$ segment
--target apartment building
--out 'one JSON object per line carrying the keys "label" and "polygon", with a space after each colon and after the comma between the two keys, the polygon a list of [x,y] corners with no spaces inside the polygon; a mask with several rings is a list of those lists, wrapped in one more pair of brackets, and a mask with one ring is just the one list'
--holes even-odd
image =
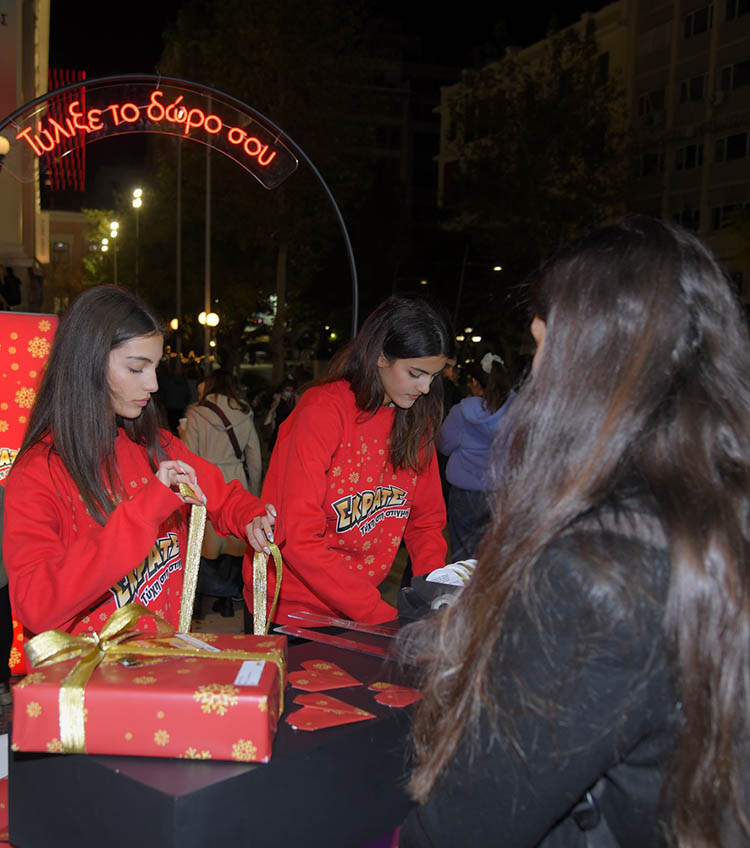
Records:
{"label": "apartment building", "polygon": [[[733,278],[744,300],[750,301],[750,0],[619,0],[582,16],[574,26],[582,29],[593,21],[603,67],[620,79],[624,89],[633,149],[632,172],[620,211],[639,211],[679,222],[704,236]],[[438,200],[442,204],[456,175],[458,156],[455,128],[451,126],[451,102],[461,94],[462,83],[442,89]],[[530,62],[538,61],[544,42],[538,42],[518,54]]]}

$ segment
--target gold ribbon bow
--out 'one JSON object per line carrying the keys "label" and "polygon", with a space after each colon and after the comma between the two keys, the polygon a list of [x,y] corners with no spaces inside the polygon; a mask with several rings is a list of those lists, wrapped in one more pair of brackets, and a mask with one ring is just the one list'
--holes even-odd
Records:
{"label": "gold ribbon bow", "polygon": [[[84,717],[85,686],[96,668],[107,656],[137,655],[150,656],[197,657],[205,659],[272,661],[279,669],[280,689],[280,713],[283,712],[284,660],[280,651],[271,649],[266,652],[257,652],[231,649],[219,651],[212,651],[164,642],[165,637],[171,637],[175,631],[170,624],[140,604],[131,603],[114,612],[98,634],[71,634],[60,631],[45,631],[26,642],[26,653],[32,666],[39,667],[78,658],[80,659],[62,681],[58,698],[60,735],[63,751],[70,753],[86,753]],[[153,617],[156,622],[157,634],[152,637],[134,630],[138,619],[143,616]],[[138,644],[128,644],[138,638]]]}

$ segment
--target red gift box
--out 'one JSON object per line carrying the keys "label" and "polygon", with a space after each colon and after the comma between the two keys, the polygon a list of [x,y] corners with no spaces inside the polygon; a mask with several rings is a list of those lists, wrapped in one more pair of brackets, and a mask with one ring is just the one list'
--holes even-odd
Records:
{"label": "red gift box", "polygon": [[[105,658],[85,685],[83,711],[86,753],[266,762],[271,758],[273,741],[282,707],[282,693],[285,682],[286,638],[282,636],[259,636],[224,634],[200,634],[197,638],[221,651],[243,651],[282,659],[281,668],[274,660],[256,662],[239,659],[216,659],[206,656],[156,656],[139,654],[139,641],[129,643],[130,655]],[[36,669],[14,687],[13,746],[14,750],[64,753],[60,720],[59,695],[62,681],[76,662],[68,660]],[[185,647],[185,643],[173,637],[171,644]],[[260,674],[253,674],[262,663]]]}

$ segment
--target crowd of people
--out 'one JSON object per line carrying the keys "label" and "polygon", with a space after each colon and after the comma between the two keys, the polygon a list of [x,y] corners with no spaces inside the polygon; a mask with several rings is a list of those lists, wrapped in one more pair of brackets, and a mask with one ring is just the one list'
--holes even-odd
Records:
{"label": "crowd of people", "polygon": [[[252,553],[277,542],[286,564],[277,621],[303,609],[376,624],[398,615],[378,591],[403,540],[416,576],[441,568],[449,557],[445,529],[449,524],[450,558],[476,558],[474,575],[454,603],[401,630],[402,659],[418,667],[423,695],[414,715],[410,790],[416,806],[393,839],[403,848],[464,845],[561,846],[736,846],[750,844],[745,754],[750,736],[750,345],[745,317],[718,263],[695,235],[659,220],[635,216],[592,233],[552,255],[530,281],[530,331],[535,350],[530,372],[514,386],[499,349],[467,369],[463,399],[447,376],[456,365],[455,336],[444,310],[420,298],[391,296],[366,319],[360,331],[332,360],[327,376],[304,389],[286,382],[271,409],[273,448],[260,492],[260,449],[251,411],[227,371],[209,375],[174,433],[159,427],[154,397],[163,347],[163,328],[147,305],[123,289],[103,286],[80,295],[62,319],[21,449],[6,484],[4,551],[12,605],[27,630],[95,631],[111,611],[135,599],[177,623],[188,506],[205,502],[211,524],[202,571],[234,575],[233,593],[244,583],[245,606],[252,611]],[[235,561],[224,573],[217,563],[226,555]],[[194,497],[179,494],[182,482],[190,483]],[[437,450],[447,458],[442,482]]]}

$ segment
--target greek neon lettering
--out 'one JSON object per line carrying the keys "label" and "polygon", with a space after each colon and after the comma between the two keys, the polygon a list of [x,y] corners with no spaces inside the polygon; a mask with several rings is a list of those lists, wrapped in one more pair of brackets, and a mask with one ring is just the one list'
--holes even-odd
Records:
{"label": "greek neon lettering", "polygon": [[[79,119],[83,117],[83,113],[80,109],[79,101],[73,101],[69,107],[69,113],[73,120],[73,124],[76,129],[88,131],[88,127],[86,123],[79,123]],[[77,107],[80,111],[74,111]]]}
{"label": "greek neon lettering", "polygon": [[[221,120],[215,115],[208,115],[205,120],[204,127],[206,131],[211,134],[217,134],[221,130],[223,125]],[[208,125],[211,122],[215,129]]]}
{"label": "greek neon lettering", "polygon": [[[244,149],[248,156],[258,156],[263,148],[260,142],[257,138],[251,136],[247,138],[244,144]],[[255,145],[257,149],[251,150],[250,148],[251,145]]]}
{"label": "greek neon lettering", "polygon": [[268,145],[264,145],[261,151],[258,155],[257,159],[258,163],[264,167],[268,165],[272,162],[276,155],[276,151],[272,151],[270,155],[264,161],[263,157],[268,150]]}
{"label": "greek neon lettering", "polygon": [[177,107],[184,98],[181,94],[172,105],[165,108],[165,116],[168,121],[177,123],[181,123],[186,120],[187,114],[184,107],[178,110]]}
{"label": "greek neon lettering", "polygon": [[[205,123],[205,115],[203,111],[197,108],[189,109],[185,122],[184,134],[188,135],[192,127],[199,128]],[[194,115],[197,119],[197,121],[193,120]]]}
{"label": "greek neon lettering", "polygon": [[112,104],[103,111],[108,111],[112,112],[113,118],[114,118],[115,126],[119,126],[120,120],[118,113],[118,104]]}
{"label": "greek neon lettering", "polygon": [[31,131],[31,127],[27,127],[16,135],[16,140],[22,139],[28,143],[31,147],[34,152],[37,156],[41,156],[43,152],[40,148],[37,147],[34,141],[30,136]]}
{"label": "greek neon lettering", "polygon": [[147,115],[150,120],[157,123],[164,119],[165,115],[165,107],[156,99],[163,97],[163,93],[161,90],[157,90],[152,92],[149,104],[147,108]]}
{"label": "greek neon lettering", "polygon": [[[41,122],[38,122],[37,126],[38,134],[36,137],[37,142],[44,152],[49,152],[54,149],[55,143],[53,138],[47,129],[42,128]],[[49,146],[44,143],[43,136],[47,139]]]}
{"label": "greek neon lettering", "polygon": [[134,123],[138,121],[140,117],[140,110],[135,104],[128,102],[121,105],[120,109],[120,113],[123,121],[129,123]]}
{"label": "greek neon lettering", "polygon": [[242,144],[247,135],[245,131],[240,128],[233,127],[228,130],[227,137],[229,142],[237,145]]}
{"label": "greek neon lettering", "polygon": [[104,129],[104,126],[100,119],[101,118],[102,110],[98,109],[92,109],[87,112],[88,122],[87,132],[98,131]]}
{"label": "greek neon lettering", "polygon": [[71,133],[53,118],[50,118],[49,123],[50,127],[54,130],[54,140],[57,145],[61,142],[61,137],[70,138],[73,134],[72,130]]}

